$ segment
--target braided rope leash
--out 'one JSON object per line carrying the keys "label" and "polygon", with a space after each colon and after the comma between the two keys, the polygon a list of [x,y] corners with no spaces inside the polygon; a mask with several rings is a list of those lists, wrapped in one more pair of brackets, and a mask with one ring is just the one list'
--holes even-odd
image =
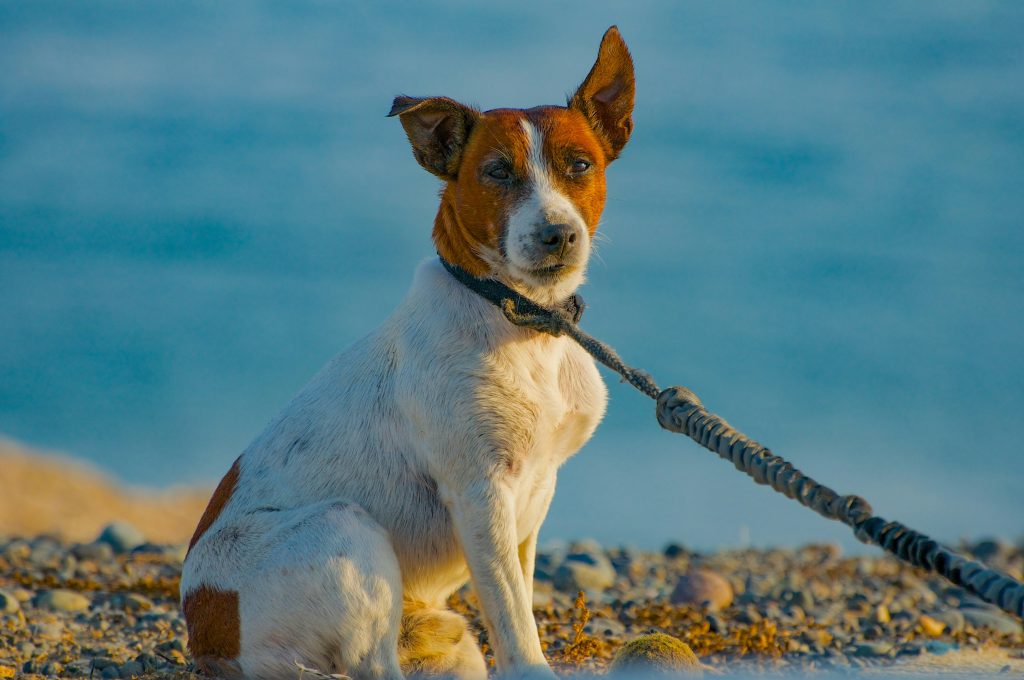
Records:
{"label": "braided rope leash", "polygon": [[958,553],[897,521],[888,521],[875,515],[867,500],[855,495],[843,495],[805,475],[790,463],[732,427],[723,419],[705,409],[700,399],[688,388],[676,386],[661,390],[649,374],[626,364],[612,348],[581,330],[577,324],[584,305],[574,296],[574,304],[549,308],[532,301],[496,280],[477,278],[442,259],[442,263],[457,280],[499,308],[512,324],[555,336],[568,335],[593,357],[657,403],[656,415],[662,428],[686,435],[702,446],[727,460],[759,484],[765,485],[828,518],[848,525],[860,541],[877,545],[907,563],[940,574],[951,583],[1024,620],[1024,583]]}

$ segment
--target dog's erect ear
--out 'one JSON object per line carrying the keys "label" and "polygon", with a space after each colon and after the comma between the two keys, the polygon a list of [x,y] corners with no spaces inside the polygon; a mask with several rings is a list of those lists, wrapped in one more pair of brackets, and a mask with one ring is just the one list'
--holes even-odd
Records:
{"label": "dog's erect ear", "polygon": [[410,142],[416,159],[425,169],[445,180],[454,180],[457,175],[463,149],[471,131],[480,114],[475,110],[446,97],[416,98],[400,95],[395,98],[388,117],[398,115]]}
{"label": "dog's erect ear", "polygon": [[604,34],[596,62],[583,83],[569,101],[569,107],[583,113],[599,136],[605,141],[610,152],[609,160],[616,159],[630,137],[633,125],[632,116],[635,94],[635,82],[632,60],[627,47],[616,26],[612,26]]}

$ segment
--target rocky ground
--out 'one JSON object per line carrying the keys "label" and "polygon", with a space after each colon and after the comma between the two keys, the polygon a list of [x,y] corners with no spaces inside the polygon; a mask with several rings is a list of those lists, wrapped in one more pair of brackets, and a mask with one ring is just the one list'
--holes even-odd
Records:
{"label": "rocky ground", "polygon": [[[1024,634],[1021,622],[983,604],[937,578],[903,566],[885,556],[845,557],[834,546],[807,546],[799,549],[730,551],[704,555],[673,545],[658,553],[604,548],[589,541],[570,545],[550,546],[539,555],[534,603],[545,649],[556,670],[602,672],[623,642],[653,630],[665,632],[689,644],[709,673],[774,671],[780,669],[847,671],[900,668],[909,660],[952,658],[974,648],[997,655],[996,673],[1024,675]],[[0,677],[190,678],[184,622],[178,608],[178,587],[183,547],[148,544],[130,526],[114,525],[93,543],[67,543],[48,536],[0,539]],[[1018,578],[1024,577],[1024,549],[994,541],[983,541],[968,547],[976,556]],[[452,606],[472,617],[486,651],[488,643],[469,592],[452,598]]]}

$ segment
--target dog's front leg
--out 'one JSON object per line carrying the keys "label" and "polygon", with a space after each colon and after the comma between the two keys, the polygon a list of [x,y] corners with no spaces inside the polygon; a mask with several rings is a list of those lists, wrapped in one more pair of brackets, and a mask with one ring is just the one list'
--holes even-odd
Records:
{"label": "dog's front leg", "polygon": [[526,590],[526,598],[532,608],[533,604],[534,576],[536,561],[537,540],[539,529],[535,529],[518,547],[518,557],[521,569],[524,579],[524,583]]}
{"label": "dog's front leg", "polygon": [[516,676],[554,677],[541,650],[538,632],[519,558],[514,502],[511,492],[501,481],[488,479],[475,482],[450,494],[450,506],[455,528],[467,562],[495,653],[498,670],[504,674]]}

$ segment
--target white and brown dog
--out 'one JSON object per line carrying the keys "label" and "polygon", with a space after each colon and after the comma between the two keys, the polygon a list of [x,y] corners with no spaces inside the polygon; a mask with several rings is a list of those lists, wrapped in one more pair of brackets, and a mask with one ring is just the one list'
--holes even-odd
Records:
{"label": "white and brown dog", "polygon": [[[407,298],[381,327],[333,359],[243,452],[220,482],[192,538],[181,580],[182,603],[196,666],[209,674],[267,678],[295,676],[296,662],[356,678],[402,678],[405,674],[486,678],[485,660],[464,619],[446,608],[446,598],[471,578],[501,674],[550,676],[531,609],[536,540],[553,495],[559,466],[588,440],[604,413],[607,393],[591,358],[566,337],[554,337],[512,325],[498,309],[462,285],[435,259],[419,266]],[[396,98],[390,115],[399,115],[418,162],[445,182],[432,236],[441,258],[478,277],[497,279],[541,304],[556,305],[581,285],[605,199],[605,170],[630,138],[635,85],[631,57],[615,26],[604,35],[595,65],[567,105],[480,112],[447,98]]]}

